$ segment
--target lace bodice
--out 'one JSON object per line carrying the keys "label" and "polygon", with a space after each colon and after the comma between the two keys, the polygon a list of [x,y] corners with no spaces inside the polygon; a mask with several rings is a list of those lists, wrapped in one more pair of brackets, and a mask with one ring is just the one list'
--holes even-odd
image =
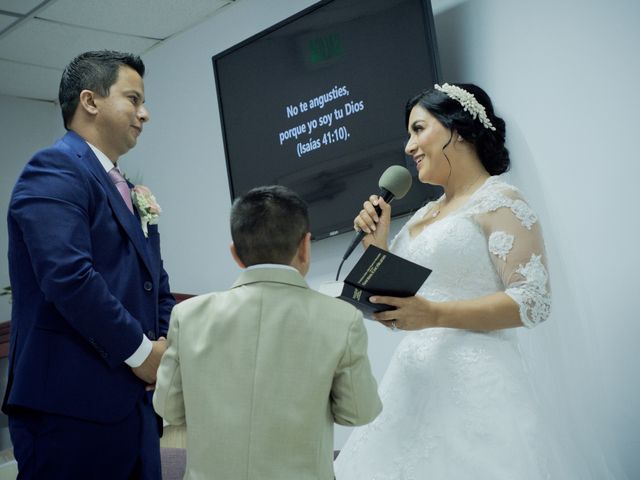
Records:
{"label": "lace bodice", "polygon": [[[379,388],[384,408],[379,417],[367,426],[356,428],[342,449],[335,466],[337,480],[438,480],[461,479],[488,480],[547,480],[572,476],[549,474],[550,435],[540,420],[534,395],[521,358],[515,329],[488,331],[445,328],[429,328],[403,333]],[[464,300],[504,291],[518,303],[523,324],[530,327],[544,321],[550,312],[550,295],[543,242],[537,218],[517,189],[509,185],[500,177],[490,177],[459,210],[431,222],[412,238],[410,228],[424,219],[442,198],[423,207],[407,222],[390,246],[395,253],[434,270],[417,294],[434,301]]]}
{"label": "lace bodice", "polygon": [[480,187],[460,209],[428,225],[412,239],[410,228],[425,217],[445,196],[424,206],[405,224],[391,244],[392,251],[415,262],[431,268],[433,272],[418,293],[429,300],[444,301],[467,299],[503,291],[519,304],[521,322],[528,327],[533,327],[546,319],[550,311],[551,297],[542,236],[537,217],[516,188],[504,182],[501,176],[492,176]]}

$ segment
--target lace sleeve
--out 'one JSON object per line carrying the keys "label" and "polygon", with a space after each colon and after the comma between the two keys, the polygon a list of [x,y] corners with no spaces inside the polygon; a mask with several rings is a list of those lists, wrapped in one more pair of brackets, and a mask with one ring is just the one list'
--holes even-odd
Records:
{"label": "lace sleeve", "polygon": [[491,192],[489,201],[484,203],[484,208],[477,212],[476,218],[484,230],[487,238],[488,251],[505,288],[505,292],[519,305],[520,317],[523,325],[530,328],[547,319],[551,306],[551,298],[543,238],[536,214],[522,198],[516,189],[506,188]]}

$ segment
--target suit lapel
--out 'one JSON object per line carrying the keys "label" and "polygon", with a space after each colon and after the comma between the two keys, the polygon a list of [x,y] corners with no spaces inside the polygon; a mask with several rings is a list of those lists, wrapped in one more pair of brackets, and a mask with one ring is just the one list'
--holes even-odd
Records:
{"label": "suit lapel", "polygon": [[141,227],[140,220],[138,216],[131,213],[105,170],[91,149],[82,138],[73,132],[68,132],[64,139],[75,149],[90,171],[102,186],[107,195],[108,201],[115,215],[115,217],[125,231],[150,273],[154,273],[147,249],[147,242]]}

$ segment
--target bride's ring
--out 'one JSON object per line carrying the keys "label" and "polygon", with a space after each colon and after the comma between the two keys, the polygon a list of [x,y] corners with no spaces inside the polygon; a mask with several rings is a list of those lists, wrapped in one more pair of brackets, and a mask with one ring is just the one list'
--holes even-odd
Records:
{"label": "bride's ring", "polygon": [[391,327],[390,327],[392,331],[397,331],[398,329],[397,325],[396,324],[396,320],[392,320],[390,323]]}

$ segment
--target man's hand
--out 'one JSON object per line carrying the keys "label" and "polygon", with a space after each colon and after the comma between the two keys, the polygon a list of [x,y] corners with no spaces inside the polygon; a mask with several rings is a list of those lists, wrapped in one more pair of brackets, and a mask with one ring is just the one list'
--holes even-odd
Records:
{"label": "man's hand", "polygon": [[161,358],[167,347],[166,337],[161,337],[156,341],[152,341],[152,351],[142,364],[138,367],[132,368],[133,373],[150,386],[154,385],[156,381],[157,372]]}

